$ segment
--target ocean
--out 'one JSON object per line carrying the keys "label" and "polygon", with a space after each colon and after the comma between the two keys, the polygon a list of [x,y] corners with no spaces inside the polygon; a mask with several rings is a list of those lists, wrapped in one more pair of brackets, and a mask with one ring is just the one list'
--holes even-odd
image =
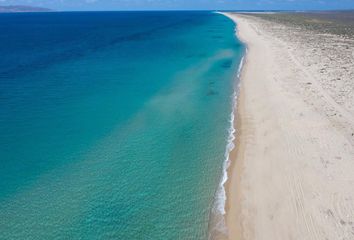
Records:
{"label": "ocean", "polygon": [[235,26],[232,21],[224,16],[211,12],[56,12],[50,13],[22,13],[0,14],[0,232],[0,239],[119,239],[124,240],[147,239],[188,239],[199,240],[211,238],[215,229],[223,231],[222,221],[214,215],[222,214],[224,198],[222,189],[228,149],[233,132],[231,120],[237,86],[237,71],[244,53],[244,47],[234,35]]}

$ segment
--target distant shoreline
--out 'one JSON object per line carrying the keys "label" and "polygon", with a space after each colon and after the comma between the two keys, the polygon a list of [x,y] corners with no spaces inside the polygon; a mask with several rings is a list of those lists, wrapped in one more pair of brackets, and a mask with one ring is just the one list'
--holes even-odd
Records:
{"label": "distant shoreline", "polygon": [[29,6],[17,5],[10,5],[6,6],[0,6],[0,13],[17,13],[34,12],[53,12],[54,10],[46,8]]}

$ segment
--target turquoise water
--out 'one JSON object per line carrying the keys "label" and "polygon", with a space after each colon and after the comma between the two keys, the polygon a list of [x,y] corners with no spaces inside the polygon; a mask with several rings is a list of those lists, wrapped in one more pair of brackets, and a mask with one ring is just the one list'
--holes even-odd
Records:
{"label": "turquoise water", "polygon": [[0,156],[0,239],[207,239],[210,226],[210,213],[215,203],[215,197],[222,177],[235,87],[235,75],[243,53],[243,47],[234,35],[234,23],[222,15],[206,12],[110,12],[98,13],[60,13],[6,14],[0,15]]}

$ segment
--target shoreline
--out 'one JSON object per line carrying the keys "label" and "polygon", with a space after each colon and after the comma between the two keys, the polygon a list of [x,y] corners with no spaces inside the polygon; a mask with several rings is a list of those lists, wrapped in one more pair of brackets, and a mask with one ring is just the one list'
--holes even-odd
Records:
{"label": "shoreline", "polygon": [[234,103],[234,123],[233,121],[235,132],[234,147],[229,154],[229,165],[227,171],[228,179],[225,184],[226,197],[225,208],[226,212],[225,216],[225,220],[228,233],[227,239],[240,240],[242,239],[241,212],[240,204],[242,199],[240,182],[241,184],[241,174],[243,166],[244,143],[243,139],[244,125],[242,120],[242,116],[244,113],[244,91],[243,76],[248,64],[248,45],[242,37],[240,36],[238,23],[231,14],[222,12],[223,15],[231,19],[235,24],[235,36],[241,41],[245,48],[243,58],[239,69],[237,79],[238,77],[239,82],[237,99],[235,99],[236,103]]}
{"label": "shoreline", "polygon": [[[236,172],[239,172],[239,165],[234,160],[238,154],[236,153],[242,152],[241,143],[239,139],[241,138],[241,128],[240,109],[243,102],[242,97],[242,90],[241,77],[245,66],[247,55],[247,45],[238,35],[237,25],[234,19],[226,13],[217,11],[215,13],[223,15],[226,17],[231,19],[235,24],[235,36],[241,41],[244,46],[244,52],[237,70],[235,79],[238,83],[235,88],[232,98],[232,111],[230,115],[230,120],[229,135],[226,147],[225,156],[225,160],[223,164],[223,172],[221,181],[216,194],[216,206],[213,207],[211,225],[214,227],[210,230],[210,235],[209,239],[213,239],[224,240],[229,239],[230,234],[228,233],[235,228],[227,226],[229,221],[228,217],[230,216],[229,211],[234,212],[233,207],[237,207],[238,204],[234,205],[229,202],[229,195],[233,193],[229,190],[235,186],[235,189],[240,189],[237,185],[239,181],[237,174],[233,174],[237,168]],[[232,236],[237,236],[238,231],[232,231]],[[234,181],[233,177],[234,177],[238,180]],[[232,220],[230,221],[234,222],[236,221]],[[237,237],[236,240],[240,238]]]}
{"label": "shoreline", "polygon": [[237,151],[236,145],[238,140],[238,132],[237,125],[238,111],[237,111],[239,102],[240,94],[241,83],[240,83],[241,78],[241,74],[245,61],[247,51],[246,50],[240,61],[235,80],[240,82],[235,87],[234,92],[232,96],[232,111],[230,115],[230,121],[229,134],[226,147],[225,154],[225,158],[222,169],[223,169],[222,176],[220,183],[215,195],[215,202],[211,212],[211,215],[209,220],[211,225],[213,228],[209,230],[209,239],[214,239],[223,240],[228,238],[228,229],[226,225],[226,216],[228,211],[227,196],[228,187],[230,176],[229,172],[233,165],[234,152]]}

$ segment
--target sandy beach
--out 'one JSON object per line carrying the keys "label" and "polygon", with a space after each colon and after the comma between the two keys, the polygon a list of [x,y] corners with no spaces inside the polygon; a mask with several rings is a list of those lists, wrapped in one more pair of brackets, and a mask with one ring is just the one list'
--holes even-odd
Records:
{"label": "sandy beach", "polygon": [[354,40],[350,37],[329,32],[317,32],[293,25],[252,15],[225,13],[238,24],[238,36],[247,46],[248,50],[241,78],[240,95],[238,99],[237,136],[236,148],[232,153],[232,163],[229,169],[229,180],[227,184],[227,213],[226,220],[229,231],[229,239],[272,240],[306,240],[311,239],[347,240],[354,239],[354,52]]}

